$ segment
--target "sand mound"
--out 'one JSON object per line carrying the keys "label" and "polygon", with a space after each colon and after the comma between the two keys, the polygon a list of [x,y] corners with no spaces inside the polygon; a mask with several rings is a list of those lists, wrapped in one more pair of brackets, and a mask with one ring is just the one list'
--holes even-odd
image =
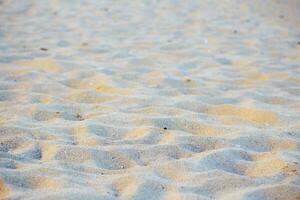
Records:
{"label": "sand mound", "polygon": [[130,1],[31,1],[15,1],[1,0],[0,5],[0,199],[45,199],[158,200],[259,200],[300,200],[300,72],[300,4],[298,0],[275,1],[242,0]]}

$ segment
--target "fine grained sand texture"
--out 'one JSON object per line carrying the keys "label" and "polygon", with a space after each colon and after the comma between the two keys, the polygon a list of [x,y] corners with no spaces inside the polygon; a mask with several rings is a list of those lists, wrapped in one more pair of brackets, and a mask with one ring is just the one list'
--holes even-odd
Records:
{"label": "fine grained sand texture", "polygon": [[300,199],[300,0],[269,0],[261,1],[223,0],[184,0],[141,1],[43,0],[10,1],[0,1],[0,199],[95,199],[112,200],[117,199],[140,200],[208,200],[212,199],[229,200],[289,200]]}

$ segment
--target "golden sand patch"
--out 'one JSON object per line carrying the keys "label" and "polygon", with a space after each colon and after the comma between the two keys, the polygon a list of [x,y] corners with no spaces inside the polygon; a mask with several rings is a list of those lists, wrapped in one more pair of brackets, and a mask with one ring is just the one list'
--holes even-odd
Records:
{"label": "golden sand patch", "polygon": [[273,175],[282,171],[282,169],[286,167],[287,165],[286,161],[280,159],[274,158],[275,159],[270,159],[256,162],[254,166],[248,168],[245,173],[248,176],[254,177],[265,176],[269,176]]}
{"label": "golden sand patch", "polygon": [[37,188],[54,189],[56,189],[58,187],[58,183],[54,180],[50,178],[46,177],[42,176],[44,177],[29,177],[27,180],[28,183],[30,187]]}
{"label": "golden sand patch", "polygon": [[79,76],[80,72],[76,72],[70,76],[70,78],[65,81],[64,84],[69,87],[76,89],[90,89],[91,87],[95,87],[99,85],[103,85],[107,84],[111,82],[111,78],[108,76],[104,74],[89,74],[81,78],[76,77]]}
{"label": "golden sand patch", "polygon": [[247,169],[245,174],[251,176],[255,177],[260,176],[270,176],[280,172],[284,172],[287,173],[292,174],[296,172],[296,168],[295,164],[291,164],[286,161],[279,158],[277,154],[277,151],[272,151],[270,152],[258,153],[251,156],[254,162],[255,161],[256,161],[254,166],[248,166],[248,169]]}
{"label": "golden sand patch", "polygon": [[128,94],[130,93],[128,89],[126,89],[114,87],[103,85],[99,85],[95,87],[96,91],[101,92],[113,93],[124,94]]}
{"label": "golden sand patch", "polygon": [[29,140],[30,141],[23,141],[18,144],[12,151],[13,154],[18,155],[16,154],[21,154],[31,149],[35,149],[35,143],[33,141]]}
{"label": "golden sand patch", "polygon": [[276,157],[277,155],[276,156],[277,152],[275,151],[271,151],[269,152],[256,153],[252,155],[251,154],[251,159],[254,161],[266,160],[272,157]]}
{"label": "golden sand patch", "polygon": [[297,148],[297,144],[294,141],[286,139],[274,139],[270,140],[270,142],[273,150],[278,149],[293,150],[295,150]]}
{"label": "golden sand patch", "polygon": [[194,124],[191,126],[189,126],[184,130],[190,132],[195,135],[213,135],[217,134],[217,130],[214,126],[206,124]]}
{"label": "golden sand patch", "polygon": [[279,71],[281,72],[269,72],[267,73],[269,77],[272,77],[272,79],[280,80],[284,80],[289,79],[289,75],[288,73],[284,71]]}
{"label": "golden sand patch", "polygon": [[71,134],[73,135],[73,139],[76,144],[80,145],[84,145],[93,146],[101,144],[101,142],[96,138],[90,136],[87,129],[85,125],[80,125],[73,127],[71,130]]}
{"label": "golden sand patch", "polygon": [[182,165],[178,163],[171,163],[173,164],[168,164],[162,165],[157,168],[158,172],[163,176],[169,179],[175,180],[178,181],[189,181],[191,177],[189,175],[186,170],[186,168]]}
{"label": "golden sand patch", "polygon": [[0,199],[3,199],[9,196],[10,191],[7,186],[6,186],[2,180],[0,180]]}
{"label": "golden sand patch", "polygon": [[296,78],[290,78],[287,80],[295,83],[300,84],[300,78],[294,77]]}
{"label": "golden sand patch", "polygon": [[247,39],[249,40],[245,40],[244,43],[248,48],[255,48],[257,44],[257,40],[251,39]]}
{"label": "golden sand patch", "polygon": [[165,193],[162,199],[163,200],[181,200],[182,199],[181,195],[177,192],[166,192],[166,195]]}
{"label": "golden sand patch", "polygon": [[98,95],[95,93],[84,92],[86,91],[82,92],[71,92],[67,94],[66,94],[64,98],[73,101],[83,103],[101,103],[105,102],[110,101],[116,98],[115,96],[111,95]]}
{"label": "golden sand patch", "polygon": [[273,184],[275,185],[271,185],[263,186],[258,189],[253,191],[253,195],[255,195],[255,193],[262,194],[269,199],[284,200],[300,200],[300,192],[299,187],[293,184],[288,185],[286,184]]}
{"label": "golden sand patch", "polygon": [[251,72],[253,73],[249,73],[248,78],[254,81],[264,81],[268,80],[268,75],[264,73],[258,72]]}
{"label": "golden sand patch", "polygon": [[212,107],[207,110],[207,114],[212,115],[223,116],[227,116],[236,117],[244,121],[248,122],[262,125],[263,124],[273,124],[279,121],[279,120],[276,114],[270,111],[265,110],[261,109],[251,108],[247,108],[237,107],[232,105],[224,104],[224,105]]}
{"label": "golden sand patch", "polygon": [[74,126],[71,131],[73,135],[82,135],[86,133],[87,131],[86,126],[84,125],[77,125],[79,126]]}
{"label": "golden sand patch", "polygon": [[268,97],[264,97],[263,100],[265,102],[271,104],[276,104],[280,105],[281,104],[285,104],[289,103],[289,100],[285,98],[278,96],[266,96]]}
{"label": "golden sand patch", "polygon": [[246,70],[244,69],[249,69],[247,68],[250,64],[251,66],[251,60],[245,59],[239,58],[241,59],[236,59],[232,60],[232,66],[236,68],[241,71]]}
{"label": "golden sand patch", "polygon": [[269,76],[267,74],[259,72],[254,72],[250,73],[247,73],[247,74],[246,78],[237,80],[236,82],[241,85],[250,85],[260,83],[268,80],[269,78]]}
{"label": "golden sand patch", "polygon": [[46,58],[35,58],[37,59],[29,60],[20,60],[15,62],[15,64],[22,66],[24,66],[28,68],[33,69],[42,70],[48,72],[59,72],[63,69],[62,68],[54,59]]}
{"label": "golden sand patch", "polygon": [[113,182],[112,184],[115,190],[117,191],[118,195],[118,196],[125,197],[129,197],[135,194],[135,193],[137,189],[138,184],[136,178],[132,176],[125,176],[127,177],[122,177],[114,181]]}
{"label": "golden sand patch", "polygon": [[157,86],[163,83],[164,79],[164,76],[162,72],[158,71],[154,70],[156,71],[152,71],[148,73],[147,73],[141,77],[145,82],[148,85],[153,86]]}
{"label": "golden sand patch", "polygon": [[79,145],[95,146],[98,146],[102,144],[102,143],[99,139],[91,137],[87,138],[82,137],[80,138],[75,139],[75,143]]}
{"label": "golden sand patch", "polygon": [[41,103],[47,104],[51,102],[52,102],[53,98],[54,97],[43,95],[42,95],[38,97],[37,100],[40,104]]}
{"label": "golden sand patch", "polygon": [[163,144],[173,141],[174,137],[174,135],[169,132],[164,132],[166,133],[162,133],[162,136],[159,142],[159,144]]}
{"label": "golden sand patch", "polygon": [[0,125],[5,124],[7,120],[3,117],[1,115],[0,117]]}
{"label": "golden sand patch", "polygon": [[141,127],[142,128],[137,128],[129,132],[128,131],[127,137],[130,138],[135,138],[135,139],[144,137],[145,136],[149,133],[150,133],[150,129],[149,128]]}
{"label": "golden sand patch", "polygon": [[54,144],[45,143],[41,143],[40,145],[41,151],[41,160],[46,161],[50,160],[54,157],[58,150],[58,147]]}

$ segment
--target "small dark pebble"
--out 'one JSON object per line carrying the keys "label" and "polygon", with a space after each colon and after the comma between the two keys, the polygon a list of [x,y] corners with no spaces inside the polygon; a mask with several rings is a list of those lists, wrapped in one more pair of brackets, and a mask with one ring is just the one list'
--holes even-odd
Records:
{"label": "small dark pebble", "polygon": [[187,82],[191,82],[191,79],[186,79]]}
{"label": "small dark pebble", "polygon": [[279,18],[283,19],[285,17],[282,15],[280,15]]}
{"label": "small dark pebble", "polygon": [[300,45],[300,41],[296,44]]}
{"label": "small dark pebble", "polygon": [[234,30],[234,34],[237,34],[239,32],[236,30]]}
{"label": "small dark pebble", "polygon": [[80,120],[84,120],[82,116],[81,115],[77,113],[76,116],[76,118]]}
{"label": "small dark pebble", "polygon": [[99,174],[104,175],[104,173],[102,172]]}
{"label": "small dark pebble", "polygon": [[40,48],[41,51],[48,51],[48,49],[46,48]]}
{"label": "small dark pebble", "polygon": [[164,127],[164,130],[167,130],[167,127]]}
{"label": "small dark pebble", "polygon": [[57,111],[56,114],[60,114],[61,113]]}

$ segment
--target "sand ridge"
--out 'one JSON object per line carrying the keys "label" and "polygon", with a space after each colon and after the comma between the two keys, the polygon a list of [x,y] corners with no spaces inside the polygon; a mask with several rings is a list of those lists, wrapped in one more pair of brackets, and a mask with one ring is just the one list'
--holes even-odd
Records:
{"label": "sand ridge", "polygon": [[282,0],[252,1],[231,0],[175,1],[170,0],[156,1],[5,1],[0,1],[0,199],[36,199],[173,200],[228,200],[232,199],[249,200],[265,199],[270,200],[300,200],[300,102],[300,37],[300,5],[298,0]]}

